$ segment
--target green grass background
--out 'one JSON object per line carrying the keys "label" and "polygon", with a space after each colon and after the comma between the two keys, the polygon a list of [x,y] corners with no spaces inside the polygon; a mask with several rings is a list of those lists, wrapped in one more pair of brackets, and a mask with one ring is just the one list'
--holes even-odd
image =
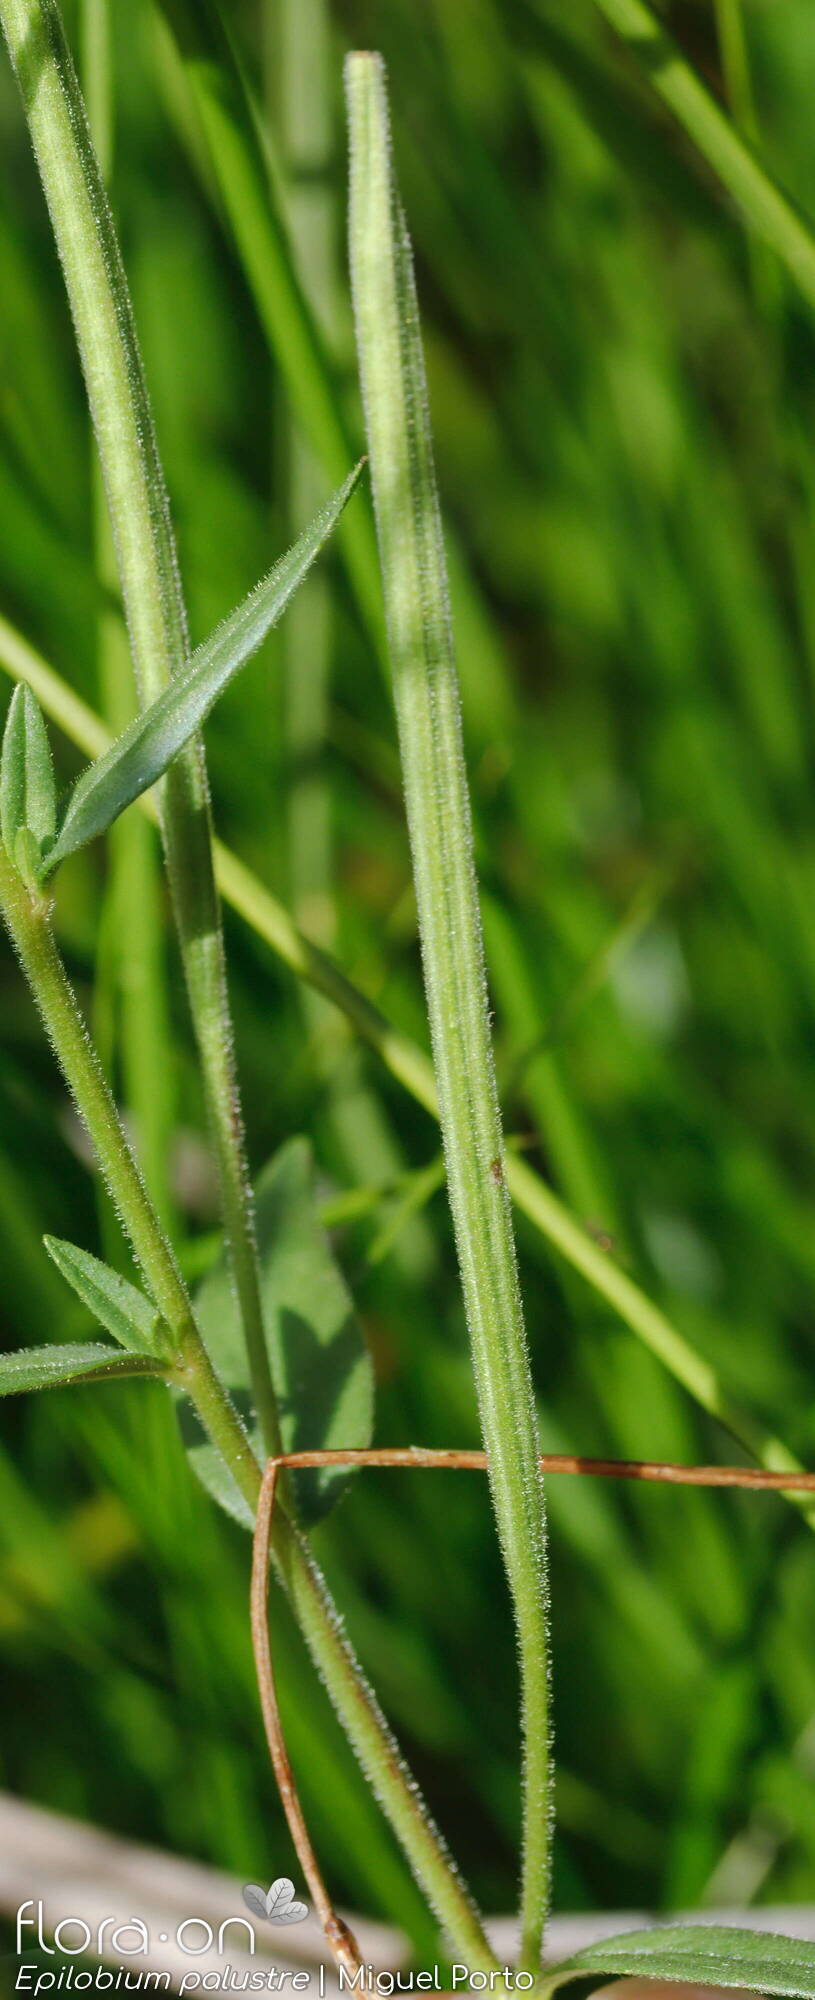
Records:
{"label": "green grass background", "polygon": [[[388,0],[388,6],[247,0],[229,10],[242,72],[263,117],[258,141],[226,50],[219,88],[260,176],[259,220],[231,173],[230,128],[203,123],[199,35],[208,9],[113,0],[113,196],[169,481],[195,641],[252,585],[335,478],[296,329],[274,305],[264,173],[294,238],[294,265],[320,330],[330,413],[360,443],[345,265],[341,57],[349,45],[382,46],[390,71],[398,165],[416,249],[441,487],[452,552],[462,685],[495,1024],[508,1127],[559,1193],[707,1356],[742,1403],[815,1463],[815,478],[815,328],[769,253],[757,248],[586,0]],[[619,1489],[553,1479],[549,1484],[559,1819],[554,1898],[559,1909],[815,1899],[815,1542],[776,1497]],[[164,1393],[139,1386],[68,1391],[4,1406],[0,1477],[0,1784],[56,1808],[260,1879],[291,1866],[258,1721],[247,1632],[247,1544],[192,1487]],[[206,730],[218,829],[397,1023],[424,1039],[424,1017],[391,704],[370,626],[336,547],[314,586],[223,702]],[[380,1443],[474,1444],[478,1428],[448,1220],[441,1194],[410,1213],[408,1177],[437,1157],[432,1123],[235,918],[226,927],[251,1159],[257,1169],[288,1134],[312,1134],[324,1199],[368,1189],[366,1213],[335,1235],[376,1358]],[[518,1823],[515,1654],[485,1489],[480,1479],[367,1473],[318,1537],[319,1550],[386,1708],[485,1907],[513,1907]],[[120,635],[94,520],[92,452],[68,314],[18,102],[0,64],[0,609],[88,701],[121,715]],[[129,830],[66,865],[58,887],[58,935],[191,1272],[212,1257],[217,1220],[195,1055],[152,832]],[[44,1230],[122,1256],[18,970],[3,951],[0,1093],[0,1245],[4,1339],[12,1346],[87,1332],[39,1244]],[[528,1225],[519,1229],[543,1443],[596,1454],[733,1459],[734,1448]],[[416,1891],[355,1770],[294,1632],[279,1608],[287,1725],[307,1812],[336,1895],[428,1935]],[[747,0],[745,16],[763,155],[804,209],[815,213],[811,0]],[[726,93],[710,0],[678,0],[670,24],[717,95]],[[54,730],[62,777],[80,761]]]}

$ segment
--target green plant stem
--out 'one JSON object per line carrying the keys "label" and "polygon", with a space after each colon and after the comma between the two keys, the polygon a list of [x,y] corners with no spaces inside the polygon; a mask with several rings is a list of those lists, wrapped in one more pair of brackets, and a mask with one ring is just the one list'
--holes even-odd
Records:
{"label": "green plant stem", "polygon": [[[473,1967],[495,1970],[498,1963],[485,1938],[478,1915],[453,1867],[345,1635],[323,1581],[303,1539],[282,1514],[276,1513],[271,1546],[277,1567],[312,1655],[321,1668],[332,1700],[373,1789],[403,1845],[418,1880],[447,1933]],[[232,1469],[253,1514],[257,1509],[261,1472],[254,1460],[239,1466],[241,1428],[236,1413],[211,1370],[190,1374],[189,1390],[209,1434]]]}
{"label": "green plant stem", "polygon": [[[186,622],[167,499],[130,301],[109,206],[56,0],[0,0],[0,17],[18,78],[72,310],[103,474],[138,689],[143,705],[155,699],[188,657]],[[220,1178],[224,1226],[241,1312],[258,1415],[269,1451],[280,1449],[280,1432],[266,1344],[227,995],[221,921],[212,860],[209,797],[202,748],[197,742],[175,762],[161,786],[161,823],[186,976]]]}
{"label": "green plant stem", "polygon": [[182,1350],[191,1338],[197,1338],[184,1282],[156,1216],[137,1163],[121,1125],[117,1109],[62,964],[50,924],[50,901],[28,890],[0,844],[0,909],[53,1047],[84,1124],[91,1135],[102,1173],[158,1309],[177,1347]]}
{"label": "green plant stem", "polygon": [[[203,1346],[182,1276],[149,1197],[54,940],[48,900],[30,893],[0,844],[0,909],[61,1069],[92,1140],[100,1168],[154,1300],[171,1337],[167,1376],[192,1399],[211,1441],[222,1454],[243,1496],[255,1511],[262,1472],[239,1417]],[[302,1539],[279,1512],[274,1545],[275,1561],[312,1654],[361,1764],[407,1853],[415,1874],[456,1947],[476,1965],[496,1966],[472,1903],[449,1858],[344,1633],[323,1581]]]}
{"label": "green plant stem", "polygon": [[[93,1035],[109,1076],[113,1074],[115,1030],[120,1023],[124,1098],[133,1119],[138,1155],[162,1225],[172,1235],[173,1208],[169,1169],[174,1100],[167,1022],[159,858],[153,833],[141,815],[131,815],[111,827],[109,873],[100,921],[93,1012]],[[99,461],[91,437],[93,533],[96,572],[101,587],[96,646],[100,707],[115,737],[133,718],[134,696],[126,636],[119,607],[116,560]],[[82,83],[100,175],[109,187],[114,157],[114,116],[110,0],[81,0],[79,19]],[[101,1221],[107,1261],[115,1259],[119,1238],[115,1220],[106,1204],[104,1183],[100,1181]],[[154,1086],[158,1074],[165,1080],[161,1091]]]}
{"label": "green plant stem", "polygon": [[653,89],[674,115],[740,209],[747,225],[773,249],[808,303],[815,307],[815,238],[810,227],[750,149],[644,0],[596,0],[596,5],[642,66]]}
{"label": "green plant stem", "polygon": [[[717,1371],[617,1263],[581,1226],[556,1194],[526,1162],[510,1155],[506,1163],[506,1182],[519,1209],[565,1260],[661,1362],[698,1405],[707,1411],[767,1470],[803,1470],[801,1461],[726,1394]],[[434,1067],[423,1049],[390,1023],[377,1006],[356,987],[335,960],[302,935],[285,908],[233,852],[216,839],[214,849],[217,882],[224,899],[293,974],[324,995],[375,1052],[386,1069],[435,1120],[439,1117]],[[87,755],[96,756],[109,747],[111,738],[103,723],[5,620],[0,617],[0,664],[14,679],[28,682],[44,710]],[[798,1507],[815,1530],[815,1506],[803,1496],[787,1495],[788,1503]],[[155,820],[156,808],[152,795],[142,795],[138,807]]]}
{"label": "green plant stem", "polygon": [[448,1184],[495,1513],[514,1609],[521,1666],[524,1801],[521,1964],[537,1972],[548,1900],[551,1778],[545,1524],[536,1417],[517,1272],[487,1009],[468,791],[461,742],[458,693],[412,263],[392,172],[384,68],[379,57],[355,53],[346,66],[351,156],[350,249],[359,357],[426,988]]}

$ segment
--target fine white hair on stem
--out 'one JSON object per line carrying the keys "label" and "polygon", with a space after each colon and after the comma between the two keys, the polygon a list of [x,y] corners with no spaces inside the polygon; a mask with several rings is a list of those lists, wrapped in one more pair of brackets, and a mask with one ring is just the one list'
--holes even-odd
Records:
{"label": "fine white hair on stem", "polygon": [[425,980],[449,1192],[494,1509],[513,1603],[520,1656],[524,1777],[523,1965],[537,1971],[548,1899],[551,1782],[545,1520],[534,1401],[518,1276],[493,1059],[445,558],[411,249],[393,170],[384,65],[376,54],[358,53],[347,58],[346,81],[351,146],[350,253],[358,351]]}

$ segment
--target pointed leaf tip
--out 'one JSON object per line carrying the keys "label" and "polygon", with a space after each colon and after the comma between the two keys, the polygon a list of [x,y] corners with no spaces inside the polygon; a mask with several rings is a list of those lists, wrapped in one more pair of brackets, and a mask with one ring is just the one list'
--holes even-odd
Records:
{"label": "pointed leaf tip", "polygon": [[258,648],[282,615],[333,530],[360,477],[363,463],[361,459],[310,525],[249,596],[193,655],[184,670],[176,674],[154,703],[131,723],[115,743],[80,776],[64,807],[58,834],[47,855],[46,866],[49,871],[68,855],[108,829],[131,802],[163,776],[171,763],[205,720],[218,697]]}
{"label": "pointed leaf tip", "polygon": [[41,852],[53,841],[56,828],[56,789],[50,746],[43,716],[32,690],[24,683],[19,683],[14,692],[8,711],[0,756],[0,833],[7,852],[26,876],[38,875]]}
{"label": "pointed leaf tip", "polygon": [[123,1347],[135,1353],[161,1359],[169,1353],[169,1337],[156,1307],[141,1291],[99,1259],[67,1241],[47,1236],[43,1239],[46,1250],[66,1281],[95,1318]]}

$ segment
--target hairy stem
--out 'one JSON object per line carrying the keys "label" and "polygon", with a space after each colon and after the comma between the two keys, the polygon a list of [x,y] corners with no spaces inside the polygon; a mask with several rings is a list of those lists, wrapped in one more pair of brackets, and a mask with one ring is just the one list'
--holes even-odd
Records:
{"label": "hairy stem", "polygon": [[[100,1168],[149,1289],[171,1336],[172,1351],[167,1376],[191,1398],[210,1438],[223,1457],[252,1512],[256,1511],[262,1472],[239,1417],[210,1360],[198,1330],[186,1287],[143,1181],[97,1055],[90,1040],[52,933],[49,902],[28,890],[0,844],[0,909],[61,1069],[90,1136]],[[487,1968],[496,1965],[474,1907],[451,1862],[345,1635],[331,1598],[303,1540],[282,1513],[277,1518],[273,1551],[276,1565],[318,1669],[364,1771],[401,1842],[415,1874],[455,1946],[472,1963]]]}
{"label": "hairy stem", "polygon": [[[133,315],[109,205],[56,0],[0,0],[0,17],[18,79],[72,309],[105,486],[138,691],[143,705],[153,700],[188,657],[186,621],[168,504]],[[160,787],[162,831],[220,1178],[225,1233],[238,1296],[258,1414],[268,1449],[280,1449],[280,1432],[264,1332],[249,1184],[237,1091],[219,905],[213,870],[208,786],[201,744],[195,743],[176,761]]]}
{"label": "hairy stem", "polygon": [[[164,976],[164,945],[161,900],[161,864],[154,835],[140,814],[124,815],[110,830],[110,866],[99,926],[93,1016],[93,1035],[109,1076],[113,1073],[115,1029],[120,1026],[122,1048],[121,1069],[125,1100],[133,1118],[137,1152],[160,1219],[170,1235],[173,1212],[169,1166],[174,1107]],[[101,588],[96,650],[100,707],[115,737],[133,717],[135,700],[126,634],[117,603],[118,574],[101,470],[91,433],[93,536],[96,571]],[[111,0],[81,0],[79,19],[80,70],[91,133],[102,178],[109,186],[113,162],[115,129],[112,66]],[[115,1258],[118,1232],[100,1181],[102,1233],[108,1260]],[[157,1092],[154,1079],[161,1074],[167,1085]]]}
{"label": "hairy stem", "polygon": [[[510,1155],[506,1162],[506,1180],[513,1200],[555,1251],[611,1309],[697,1403],[713,1417],[767,1470],[801,1471],[801,1465],[786,1445],[728,1395],[717,1369],[572,1214],[560,1198],[525,1160]],[[301,935],[287,910],[230,849],[215,839],[214,848],[217,881],[225,901],[294,975],[328,998],[397,1082],[434,1118],[438,1118],[438,1100],[432,1063],[423,1048],[391,1023],[378,1007],[351,981],[336,960]],[[110,734],[96,715],[5,619],[0,618],[0,665],[11,677],[31,685],[42,707],[72,741],[89,755],[99,755],[110,746]],[[790,1497],[815,1531],[815,1507],[806,1496]],[[144,794],[137,803],[149,818],[156,817],[152,794]]]}
{"label": "hairy stem", "polygon": [[109,1087],[63,966],[50,923],[50,905],[42,896],[30,892],[0,844],[0,910],[30,986],[52,1046],[83,1121],[93,1141],[101,1172],[156,1304],[178,1348],[197,1338],[187,1292],[175,1259],[157,1217],[123,1127]]}
{"label": "hairy stem", "polygon": [[493,1501],[513,1604],[520,1652],[524,1759],[524,1844],[522,1902],[522,1963],[537,1971],[548,1899],[550,1831],[550,1738],[545,1526],[536,1419],[517,1270],[489,1027],[467,784],[461,742],[458,691],[412,261],[392,171],[384,74],[381,58],[361,53],[347,60],[347,87],[351,148],[350,246],[357,335],[423,961],[449,1191]]}

